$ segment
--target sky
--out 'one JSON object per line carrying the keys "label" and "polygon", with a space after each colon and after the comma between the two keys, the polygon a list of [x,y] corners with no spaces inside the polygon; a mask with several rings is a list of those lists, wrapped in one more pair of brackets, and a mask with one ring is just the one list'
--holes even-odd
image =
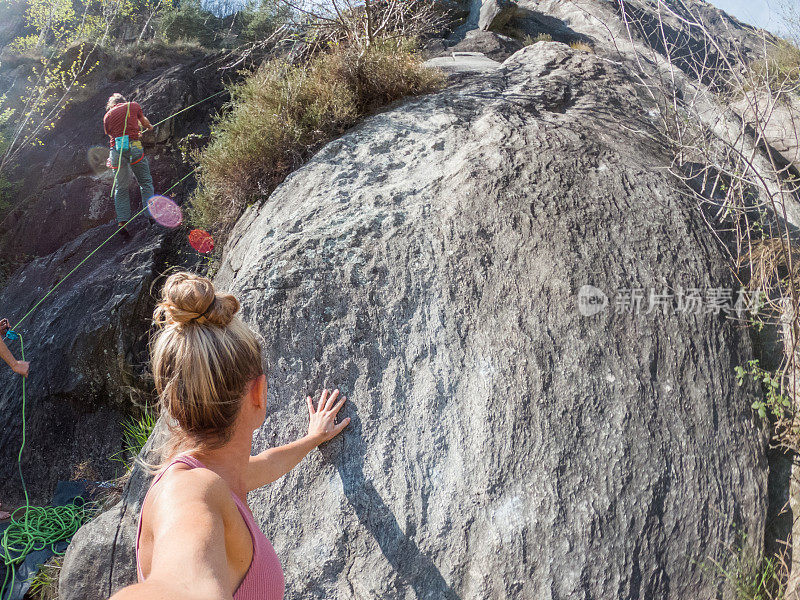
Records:
{"label": "sky", "polygon": [[781,2],[796,2],[800,4],[800,0],[709,0],[712,4],[734,16],[740,20],[752,25],[766,29],[780,35],[783,31],[780,15]]}

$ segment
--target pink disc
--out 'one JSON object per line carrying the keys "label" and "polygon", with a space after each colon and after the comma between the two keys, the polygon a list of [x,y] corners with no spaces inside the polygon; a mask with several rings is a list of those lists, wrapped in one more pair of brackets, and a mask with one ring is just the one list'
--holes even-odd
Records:
{"label": "pink disc", "polygon": [[207,231],[199,229],[195,229],[190,232],[188,237],[190,245],[197,251],[204,254],[211,252],[214,248],[214,242],[212,236]]}
{"label": "pink disc", "polygon": [[153,196],[148,201],[148,209],[152,218],[162,225],[169,228],[174,228],[181,224],[182,220],[182,212],[179,206],[172,200],[164,196]]}

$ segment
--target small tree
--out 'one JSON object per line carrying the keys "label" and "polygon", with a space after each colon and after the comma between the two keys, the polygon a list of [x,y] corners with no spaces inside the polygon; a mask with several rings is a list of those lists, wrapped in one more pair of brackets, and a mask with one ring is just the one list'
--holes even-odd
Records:
{"label": "small tree", "polygon": [[183,0],[177,7],[164,13],[158,29],[161,36],[168,42],[174,42],[180,40],[194,40],[205,46],[213,45],[216,40],[216,32],[219,27],[218,17],[202,7],[200,0]]}
{"label": "small tree", "polygon": [[290,19],[292,12],[290,8],[280,0],[251,0],[240,13],[240,17],[243,21],[241,36],[245,42],[257,42],[268,38],[273,35],[278,28]]}

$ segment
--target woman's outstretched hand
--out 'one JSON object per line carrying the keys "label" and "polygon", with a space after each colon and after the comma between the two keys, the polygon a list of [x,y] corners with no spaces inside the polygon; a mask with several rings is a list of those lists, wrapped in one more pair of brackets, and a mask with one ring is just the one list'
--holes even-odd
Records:
{"label": "woman's outstretched hand", "polygon": [[308,435],[314,438],[320,444],[333,438],[345,428],[350,423],[350,417],[343,419],[340,423],[336,423],[336,416],[347,399],[343,395],[338,402],[336,400],[339,394],[339,389],[334,390],[329,396],[329,392],[326,388],[321,394],[315,410],[312,396],[307,396],[307,403],[309,414],[309,422]]}
{"label": "woman's outstretched hand", "polygon": [[349,417],[336,424],[336,416],[347,399],[343,396],[337,401],[340,392],[336,389],[331,395],[327,389],[322,392],[316,408],[311,396],[307,396],[307,406],[309,414],[308,434],[299,439],[284,445],[268,449],[250,458],[245,483],[248,492],[277,480],[292,469],[310,452],[320,444],[329,440],[341,432],[351,422]]}

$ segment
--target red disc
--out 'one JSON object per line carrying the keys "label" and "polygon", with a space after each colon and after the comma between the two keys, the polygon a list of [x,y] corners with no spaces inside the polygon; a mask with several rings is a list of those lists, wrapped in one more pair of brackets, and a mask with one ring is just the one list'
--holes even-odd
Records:
{"label": "red disc", "polygon": [[190,245],[197,251],[204,254],[211,252],[214,248],[214,242],[212,236],[207,231],[199,229],[195,229],[190,232],[188,237]]}

